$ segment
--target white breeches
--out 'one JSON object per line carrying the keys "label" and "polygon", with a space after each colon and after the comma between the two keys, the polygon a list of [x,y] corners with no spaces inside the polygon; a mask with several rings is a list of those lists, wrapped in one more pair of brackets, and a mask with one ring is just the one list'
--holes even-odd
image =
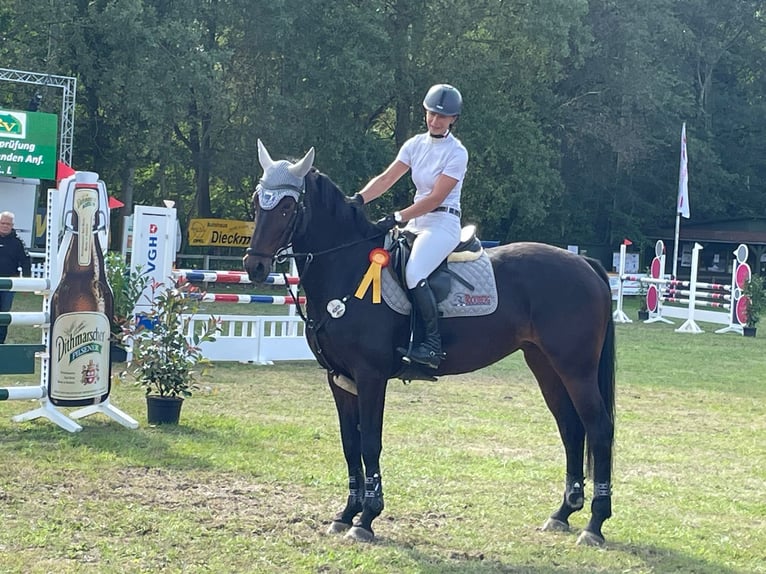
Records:
{"label": "white breeches", "polygon": [[416,234],[406,270],[406,282],[409,289],[416,287],[419,281],[428,277],[459,243],[461,229],[460,218],[448,213],[440,212],[436,213],[429,213],[414,219],[407,224],[406,229]]}

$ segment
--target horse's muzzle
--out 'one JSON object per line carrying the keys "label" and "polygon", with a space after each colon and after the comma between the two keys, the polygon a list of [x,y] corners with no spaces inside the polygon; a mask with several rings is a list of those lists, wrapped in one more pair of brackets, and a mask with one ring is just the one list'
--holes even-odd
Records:
{"label": "horse's muzzle", "polygon": [[250,280],[254,283],[261,283],[265,281],[271,271],[272,258],[261,255],[247,254],[243,259],[243,265],[245,270],[248,274]]}

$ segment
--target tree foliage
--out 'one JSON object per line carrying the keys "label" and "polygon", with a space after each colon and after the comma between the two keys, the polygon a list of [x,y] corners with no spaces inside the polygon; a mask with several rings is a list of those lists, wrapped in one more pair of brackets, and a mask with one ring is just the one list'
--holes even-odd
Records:
{"label": "tree foliage", "polygon": [[[259,176],[256,141],[260,137],[277,156],[301,156],[311,145],[317,149],[317,164],[350,195],[392,160],[404,140],[424,128],[421,100],[430,84],[449,81],[462,90],[466,105],[455,130],[470,152],[463,202],[466,221],[478,222],[483,238],[616,245],[625,235],[638,240],[674,221],[681,123],[687,123],[693,218],[700,219],[758,215],[766,209],[764,155],[766,37],[764,2],[755,0],[547,0],[474,0],[470,2],[439,0],[271,0],[0,0],[0,55],[5,67],[77,77],[78,83],[74,167],[98,171],[127,205],[175,199],[183,220],[193,216],[247,217],[249,197]],[[408,203],[412,184],[405,180],[370,208],[381,213]],[[0,106],[25,108],[31,87],[0,83]],[[44,111],[58,113],[57,94],[41,86]]]}

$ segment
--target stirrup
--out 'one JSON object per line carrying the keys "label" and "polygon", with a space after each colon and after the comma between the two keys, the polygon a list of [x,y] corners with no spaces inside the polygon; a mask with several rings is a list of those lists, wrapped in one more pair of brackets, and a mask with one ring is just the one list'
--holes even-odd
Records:
{"label": "stirrup", "polygon": [[429,350],[429,356],[426,358],[415,357],[411,356],[411,351],[409,352],[401,348],[397,350],[403,351],[402,362],[409,365],[414,363],[420,365],[428,367],[434,370],[438,368],[442,360],[446,359],[446,354],[443,352],[437,353]]}

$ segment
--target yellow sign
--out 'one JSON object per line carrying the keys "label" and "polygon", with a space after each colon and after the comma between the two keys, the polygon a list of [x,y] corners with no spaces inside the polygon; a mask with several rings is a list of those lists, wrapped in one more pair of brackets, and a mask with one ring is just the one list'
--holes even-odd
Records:
{"label": "yellow sign", "polygon": [[248,247],[254,228],[254,222],[233,220],[215,219],[191,219],[188,232],[190,246],[205,246]]}

